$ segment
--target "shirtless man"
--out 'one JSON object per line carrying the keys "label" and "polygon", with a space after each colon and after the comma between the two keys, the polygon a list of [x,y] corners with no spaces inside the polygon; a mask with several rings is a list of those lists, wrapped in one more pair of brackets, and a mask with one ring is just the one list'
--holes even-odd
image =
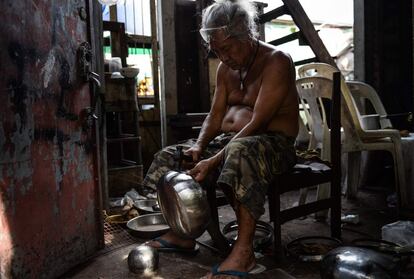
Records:
{"label": "shirtless man", "polygon": [[[295,83],[295,70],[291,59],[288,55],[257,39],[255,20],[256,10],[248,0],[218,0],[203,11],[202,27],[200,33],[210,48],[221,61],[217,69],[216,88],[210,112],[204,122],[197,140],[189,143],[184,153],[192,156],[195,166],[188,172],[196,180],[202,182],[214,171],[219,171],[218,185],[222,187],[236,213],[239,230],[238,237],[226,259],[208,275],[208,278],[236,278],[256,266],[253,248],[253,240],[256,222],[264,212],[264,205],[267,188],[274,175],[287,170],[295,164],[294,140],[298,132],[298,98]],[[143,184],[155,183],[162,173],[169,169],[167,159],[160,159],[170,155],[173,151],[169,147],[157,154]],[[194,240],[182,239],[170,231],[160,239],[184,248],[191,249],[195,244]],[[152,247],[160,247],[164,244],[156,240],[149,242]],[[214,147],[210,146],[213,141]]]}

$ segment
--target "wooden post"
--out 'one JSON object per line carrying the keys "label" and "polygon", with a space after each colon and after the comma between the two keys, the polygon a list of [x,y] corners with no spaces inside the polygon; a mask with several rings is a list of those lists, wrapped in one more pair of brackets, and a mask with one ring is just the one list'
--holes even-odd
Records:
{"label": "wooden post", "polygon": [[162,147],[166,146],[167,140],[167,135],[166,118],[167,114],[177,114],[177,90],[176,61],[175,29],[175,1],[159,1],[158,4],[159,39],[160,53],[160,73],[161,71],[160,80],[161,87],[160,96],[160,110],[161,132],[161,141]]}
{"label": "wooden post", "polygon": [[158,51],[157,30],[157,26],[156,9],[155,0],[150,0],[150,7],[151,29],[151,39],[152,61],[152,70],[153,80],[154,98],[155,106],[158,110],[159,108],[159,62]]}
{"label": "wooden post", "polygon": [[106,208],[108,204],[107,185],[106,145],[103,144],[104,134],[103,135],[104,130],[98,128],[103,126],[102,123],[104,123],[102,117],[103,115],[100,94],[104,92],[105,87],[104,80],[104,57],[102,45],[103,45],[102,10],[101,6],[97,1],[89,0],[88,5],[88,14],[89,18],[88,23],[88,35],[92,49],[93,57],[91,70],[100,75],[101,88],[95,88],[91,87],[90,90],[95,90],[96,97],[97,101],[95,109],[99,116],[98,120],[95,120],[93,131],[95,140],[94,157],[97,174],[95,181],[97,189],[97,199],[98,203],[96,209],[99,230],[100,232],[99,246],[103,248],[105,244],[104,241],[104,227],[102,215],[102,210]]}
{"label": "wooden post", "polygon": [[[200,92],[201,99],[202,105],[201,103],[201,108],[203,112],[208,112],[210,109],[210,87],[209,66],[208,59],[205,59],[208,55],[206,48],[203,46],[203,42],[201,36],[198,36],[197,42],[197,46],[199,50],[198,55],[199,72]],[[201,18],[202,10],[213,2],[209,0],[196,0],[196,10],[198,15],[201,15],[197,18],[197,22],[198,28],[201,24]]]}
{"label": "wooden post", "polygon": [[117,21],[117,6],[115,5],[113,5],[109,7],[110,13],[110,21],[118,22]]}
{"label": "wooden post", "polygon": [[364,13],[365,9],[365,5],[364,0],[354,0],[354,80],[365,81],[365,17]]}
{"label": "wooden post", "polygon": [[331,213],[331,233],[333,237],[340,239],[341,237],[341,166],[341,134],[340,130],[341,124],[341,76],[340,72],[335,72],[333,75],[332,103],[331,116],[331,132],[330,137],[331,147],[330,154],[332,165],[332,174],[333,178],[331,182],[331,200],[332,204]]}
{"label": "wooden post", "polygon": [[295,23],[300,29],[304,37],[320,62],[326,63],[331,65],[337,67],[335,62],[327,50],[319,36],[314,28],[313,24],[308,17],[305,12],[303,8],[297,0],[283,0],[286,7],[287,7],[292,18]]}

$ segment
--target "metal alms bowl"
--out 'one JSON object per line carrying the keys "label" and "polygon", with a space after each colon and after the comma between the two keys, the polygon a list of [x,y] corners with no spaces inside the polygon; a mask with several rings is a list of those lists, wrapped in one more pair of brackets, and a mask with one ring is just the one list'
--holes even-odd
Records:
{"label": "metal alms bowl", "polygon": [[131,250],[128,256],[128,264],[130,271],[135,273],[139,273],[147,271],[153,271],[158,268],[159,260],[159,255],[158,250],[152,247],[145,245],[141,245]]}
{"label": "metal alms bowl", "polygon": [[185,238],[197,238],[204,232],[210,219],[210,211],[206,195],[199,184],[190,176],[184,173],[173,171],[169,171],[160,179],[157,186],[158,194],[158,202],[166,221],[174,232]]}

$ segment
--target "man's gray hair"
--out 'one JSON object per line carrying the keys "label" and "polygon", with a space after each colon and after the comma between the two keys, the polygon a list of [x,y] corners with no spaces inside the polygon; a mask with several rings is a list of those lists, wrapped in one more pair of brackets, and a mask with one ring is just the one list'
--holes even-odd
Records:
{"label": "man's gray hair", "polygon": [[257,38],[258,36],[256,20],[257,18],[257,10],[254,4],[247,0],[215,0],[215,3],[209,6],[203,10],[201,28],[211,28],[223,26],[227,26],[229,33],[229,35],[240,38]]}

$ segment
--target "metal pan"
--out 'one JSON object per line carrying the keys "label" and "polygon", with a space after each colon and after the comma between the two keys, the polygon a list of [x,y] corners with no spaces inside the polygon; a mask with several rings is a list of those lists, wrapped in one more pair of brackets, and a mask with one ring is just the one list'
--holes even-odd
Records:
{"label": "metal pan", "polygon": [[167,232],[170,228],[163,217],[162,213],[155,213],[151,214],[148,214],[136,217],[127,222],[127,227],[132,235],[139,238],[150,239],[157,237]]}
{"label": "metal pan", "polygon": [[321,261],[325,254],[326,254],[331,250],[336,248],[342,245],[342,242],[336,238],[320,236],[309,236],[305,237],[301,237],[293,240],[286,245],[286,249],[290,255],[295,257],[304,262],[317,262]]}

